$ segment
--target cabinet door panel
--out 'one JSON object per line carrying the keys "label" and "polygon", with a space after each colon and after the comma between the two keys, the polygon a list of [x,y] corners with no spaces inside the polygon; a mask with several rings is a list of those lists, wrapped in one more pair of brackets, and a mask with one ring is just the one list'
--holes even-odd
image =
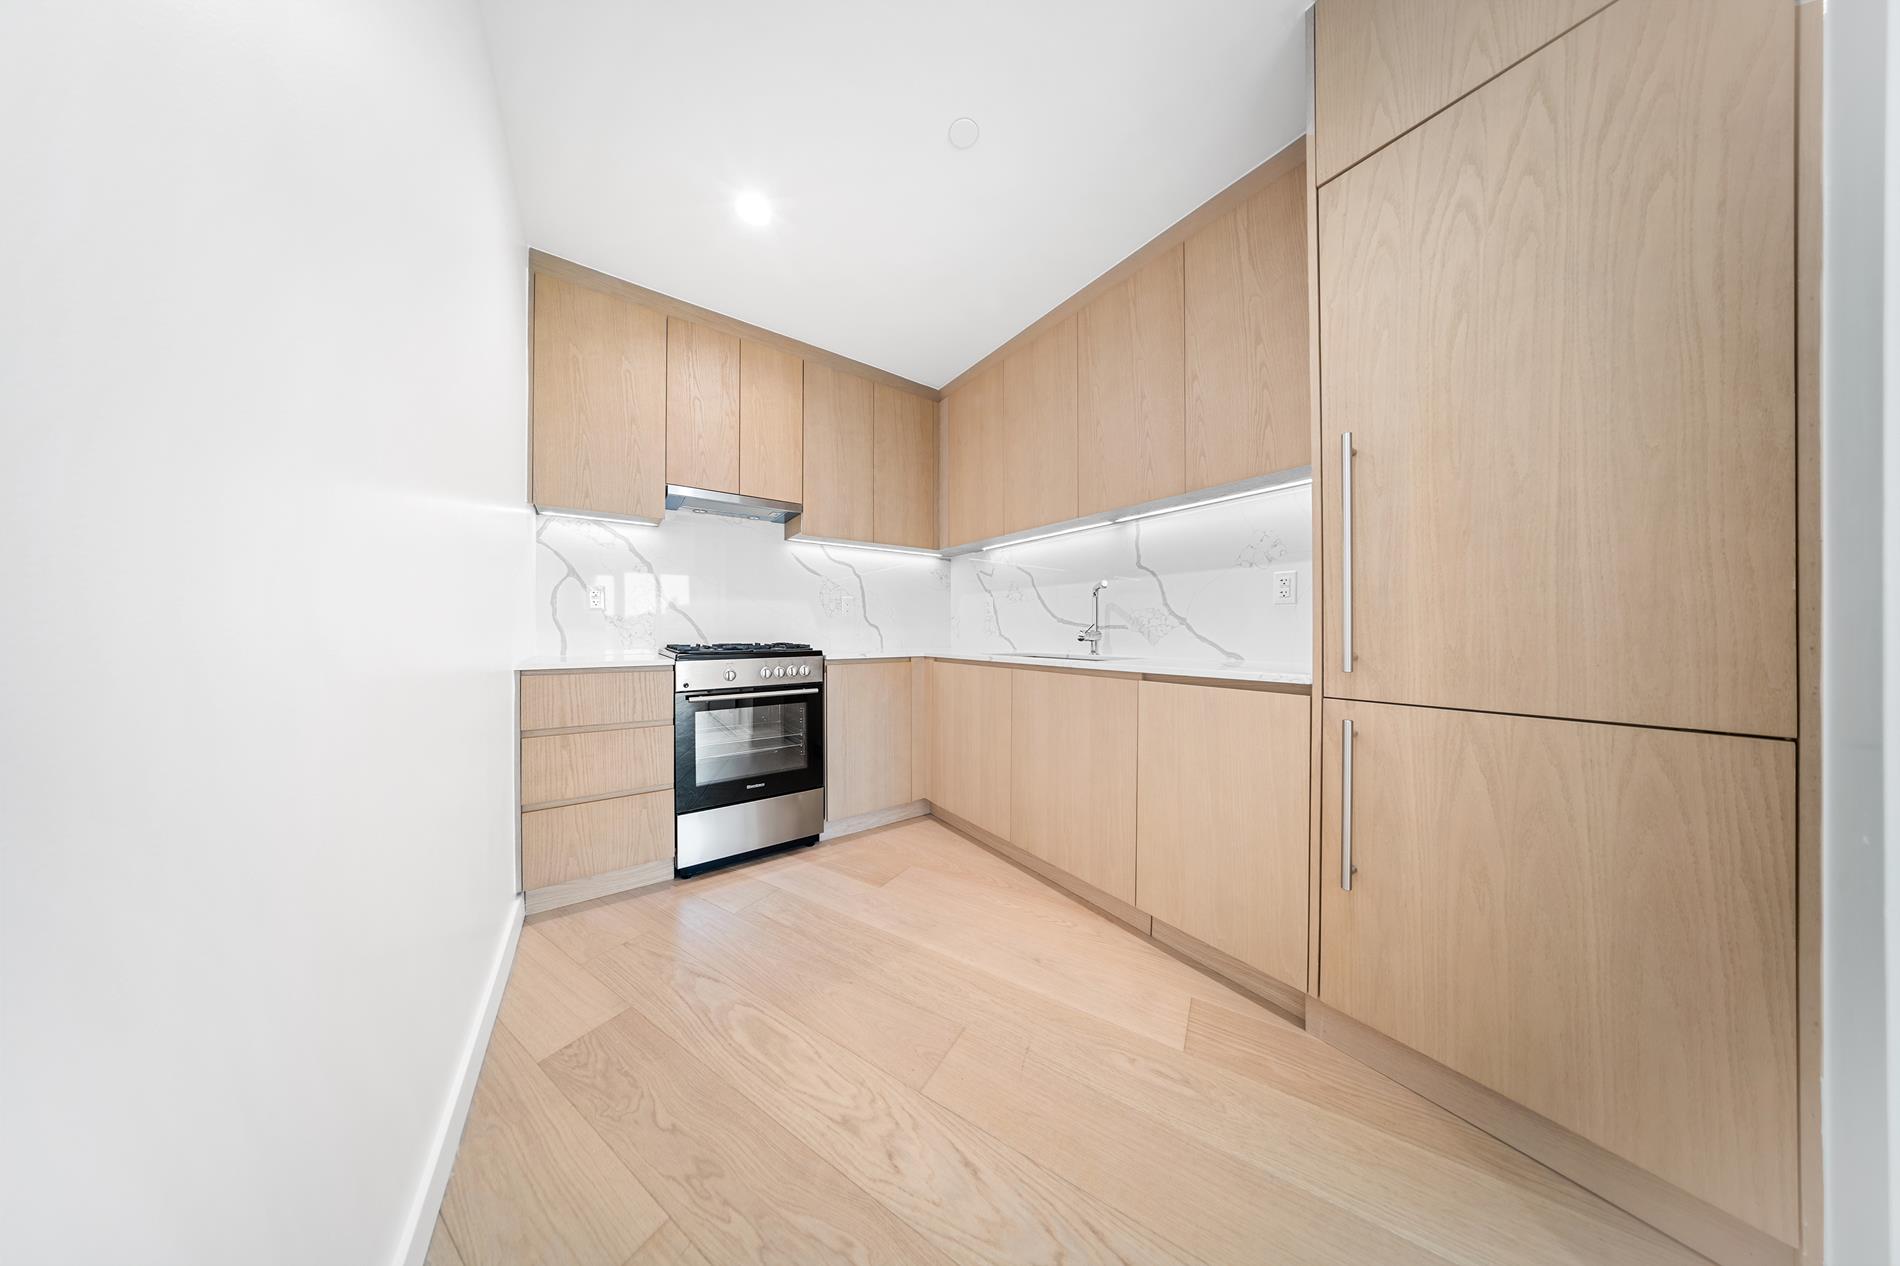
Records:
{"label": "cabinet door panel", "polygon": [[800,357],[748,339],[740,347],[740,440],[739,491],[745,495],[796,503],[802,500],[803,466],[803,363]]}
{"label": "cabinet door panel", "polygon": [[1142,911],[1304,992],[1308,950],[1309,860],[1310,700],[1302,695],[1146,681],[1140,685],[1137,904]]}
{"label": "cabinet door panel", "polygon": [[932,736],[931,800],[951,813],[1005,840],[1011,838],[1012,744],[1011,671],[991,666],[932,660],[928,671]]}
{"label": "cabinet door panel", "polygon": [[1078,317],[1078,513],[1086,515],[1178,494],[1185,490],[1184,458],[1185,394],[1184,343],[1185,304],[1182,248],[1176,247],[1158,255],[1082,309]]}
{"label": "cabinet door panel", "polygon": [[620,298],[539,273],[534,278],[532,440],[532,499],[543,508],[590,511],[658,521],[664,513],[666,434],[666,318]]}
{"label": "cabinet door panel", "polygon": [[[1792,8],[1775,0],[1624,0],[1320,190],[1327,694],[1336,696],[1789,737],[1795,726]],[[1342,672],[1341,435],[1353,434],[1352,672]]]}
{"label": "cabinet door panel", "polygon": [[521,817],[521,863],[523,889],[529,891],[670,858],[674,848],[674,805],[671,791],[654,792],[524,813]]}
{"label": "cabinet door panel", "polygon": [[826,698],[826,817],[837,820],[908,804],[916,797],[912,789],[912,735],[913,711],[909,660],[860,664],[834,663],[827,665]]}
{"label": "cabinet door panel", "polygon": [[1077,482],[1076,322],[1069,317],[1003,359],[1004,444],[1002,453],[1005,509],[1003,531],[1010,533],[1060,522],[1077,517]]}
{"label": "cabinet door panel", "polygon": [[739,492],[740,460],[740,340],[732,334],[673,317],[667,321],[667,481],[673,484],[730,493]]}
{"label": "cabinet door panel", "polygon": [[1213,487],[1310,463],[1311,438],[1307,273],[1306,170],[1303,161],[1195,234],[1185,245],[1187,418],[1184,480],[1188,489]]}
{"label": "cabinet door panel", "polygon": [[1132,905],[1136,895],[1135,839],[1137,680],[1070,673],[1011,670],[1013,775],[1010,843],[1066,873]]}
{"label": "cabinet door panel", "polygon": [[[1792,1245],[1798,1236],[1794,923],[1794,747],[1789,742],[1328,700],[1324,727],[1321,1000]],[[1352,719],[1352,891],[1340,887],[1343,720]]]}
{"label": "cabinet door panel", "polygon": [[1002,375],[999,366],[991,364],[956,389],[949,399],[948,421],[947,544],[958,545],[1002,535],[1005,529],[1004,481],[1000,467],[1003,457]]}
{"label": "cabinet door panel", "polygon": [[871,381],[812,361],[804,367],[804,464],[802,532],[810,535],[845,540],[868,541],[873,538],[873,394]]}
{"label": "cabinet door panel", "polygon": [[1608,0],[1323,0],[1316,10],[1314,35],[1317,169],[1322,183],[1602,8]]}
{"label": "cabinet door panel", "polygon": [[872,539],[880,543],[934,549],[938,542],[938,412],[936,402],[878,383],[874,399],[874,510]]}

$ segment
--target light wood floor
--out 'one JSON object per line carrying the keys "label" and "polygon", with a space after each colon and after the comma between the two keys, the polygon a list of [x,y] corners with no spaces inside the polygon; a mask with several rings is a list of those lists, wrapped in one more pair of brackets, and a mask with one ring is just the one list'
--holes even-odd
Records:
{"label": "light wood floor", "polygon": [[930,819],[692,881],[529,919],[429,1255],[430,1266],[647,1266],[659,1263],[1149,1262],[1242,1263],[1695,1263],[1702,1259]]}

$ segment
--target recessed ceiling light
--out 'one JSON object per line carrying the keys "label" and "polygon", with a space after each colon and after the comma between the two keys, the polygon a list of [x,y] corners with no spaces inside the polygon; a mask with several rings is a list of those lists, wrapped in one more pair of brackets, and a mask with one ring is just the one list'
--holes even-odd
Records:
{"label": "recessed ceiling light", "polygon": [[974,119],[964,116],[953,120],[948,129],[948,138],[951,145],[958,150],[968,150],[976,144],[980,137],[980,128]]}
{"label": "recessed ceiling light", "polygon": [[735,214],[746,224],[756,227],[763,227],[769,224],[773,217],[771,205],[762,193],[752,188],[739,193],[735,200],[734,207]]}

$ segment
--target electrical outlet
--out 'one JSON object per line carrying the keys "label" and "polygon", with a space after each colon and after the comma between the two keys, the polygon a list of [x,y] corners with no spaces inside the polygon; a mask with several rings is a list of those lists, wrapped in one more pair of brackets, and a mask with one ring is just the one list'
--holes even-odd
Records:
{"label": "electrical outlet", "polygon": [[1274,585],[1274,604],[1292,604],[1297,602],[1297,573],[1293,571],[1281,571],[1273,573]]}
{"label": "electrical outlet", "polygon": [[603,588],[595,587],[588,590],[588,604],[590,609],[603,610],[605,606],[605,592]]}

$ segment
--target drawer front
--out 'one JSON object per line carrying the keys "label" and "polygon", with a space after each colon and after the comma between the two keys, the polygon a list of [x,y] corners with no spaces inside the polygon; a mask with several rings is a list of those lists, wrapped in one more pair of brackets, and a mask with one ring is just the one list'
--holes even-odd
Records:
{"label": "drawer front", "polygon": [[[1788,742],[1330,700],[1324,705],[1321,1001],[1792,1245],[1798,1236],[1794,868],[1794,745]],[[1344,888],[1342,850],[1356,869]]]}
{"label": "drawer front", "polygon": [[674,810],[670,790],[523,813],[521,827],[523,888],[529,891],[667,859],[673,855]]}
{"label": "drawer front", "polygon": [[522,675],[520,693],[521,729],[530,731],[602,725],[666,722],[672,718],[673,675],[670,669]]}
{"label": "drawer front", "polygon": [[521,794],[524,807],[591,797],[600,797],[672,786],[673,767],[673,727],[668,725],[527,737],[521,741]]}

